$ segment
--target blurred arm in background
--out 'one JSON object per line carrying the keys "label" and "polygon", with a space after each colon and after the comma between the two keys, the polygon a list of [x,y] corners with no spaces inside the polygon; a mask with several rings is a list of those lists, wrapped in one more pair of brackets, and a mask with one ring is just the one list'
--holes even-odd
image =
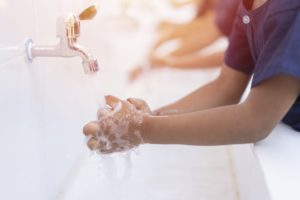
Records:
{"label": "blurred arm in background", "polygon": [[[158,38],[152,49],[149,51],[148,62],[151,68],[158,68],[167,66],[168,67],[182,69],[190,69],[214,67],[222,65],[224,56],[225,49],[218,50],[209,54],[198,53],[203,49],[211,45],[223,36],[229,36],[239,3],[239,0],[204,0],[198,2],[198,11],[194,20],[186,24],[176,24],[162,21],[158,28]],[[159,56],[157,52],[158,52],[160,48],[171,41],[176,41],[180,44],[168,54],[164,56]],[[140,66],[131,71],[129,79],[132,81],[139,77],[143,73],[144,66]]]}

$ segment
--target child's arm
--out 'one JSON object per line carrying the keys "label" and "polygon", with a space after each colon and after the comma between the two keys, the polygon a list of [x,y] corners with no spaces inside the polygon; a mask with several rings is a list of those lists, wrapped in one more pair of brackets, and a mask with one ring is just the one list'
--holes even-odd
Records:
{"label": "child's arm", "polygon": [[189,95],[174,103],[170,105],[166,106],[154,111],[155,114],[162,115],[184,113],[194,111],[198,111],[215,107],[234,104],[238,103],[249,81],[250,76],[232,69],[224,65],[218,78],[214,81],[198,89]]}
{"label": "child's arm", "polygon": [[212,18],[211,20],[201,21],[202,23],[197,25],[199,26],[194,28],[194,30],[192,29],[189,31],[187,31],[191,34],[185,36],[185,37],[180,38],[178,47],[170,53],[170,55],[175,56],[180,56],[196,52],[210,45],[222,36],[222,34],[219,29],[214,22],[214,17],[210,17]]}
{"label": "child's arm", "polygon": [[213,109],[172,116],[145,116],[143,127],[142,135],[146,143],[163,144],[179,144],[202,145],[216,145],[244,143],[251,143],[256,142],[266,137],[274,127],[284,116],[298,97],[300,92],[300,81],[298,79],[283,75],[279,75],[268,80],[264,81],[259,85],[251,90],[249,97],[244,103],[237,105],[225,106]]}
{"label": "child's arm", "polygon": [[207,68],[213,67],[220,66],[223,64],[224,58],[224,51],[220,51],[208,55],[196,54],[192,54],[181,56],[168,56],[164,58],[161,58],[163,63],[167,66],[172,68],[187,69]]}
{"label": "child's arm", "polygon": [[213,145],[218,145],[242,143],[250,143],[258,141],[266,137],[287,112],[300,94],[300,80],[287,75],[278,75],[262,82],[259,85],[252,89],[249,96],[245,102],[238,105],[231,105],[237,103],[242,93],[242,89],[247,84],[249,77],[243,74],[226,67],[224,67],[220,76],[217,80],[207,85],[176,103],[166,108],[179,108],[184,112],[190,113],[162,116],[152,116],[145,102],[132,100],[124,101],[114,97],[107,97],[107,103],[109,107],[100,110],[99,119],[84,126],[84,133],[91,137],[87,145],[92,149],[97,149],[103,153],[108,153],[125,150],[134,147],[141,143],[168,144]]}
{"label": "child's arm", "polygon": [[180,43],[179,47],[170,54],[176,56],[182,55],[198,51],[203,48],[208,46],[218,39],[222,34],[218,28],[215,23],[215,15],[213,11],[209,11],[203,16],[194,20],[188,24],[180,25],[162,25],[160,29],[158,34],[158,38],[152,49],[152,53],[156,52],[163,44],[172,40],[178,40]]}

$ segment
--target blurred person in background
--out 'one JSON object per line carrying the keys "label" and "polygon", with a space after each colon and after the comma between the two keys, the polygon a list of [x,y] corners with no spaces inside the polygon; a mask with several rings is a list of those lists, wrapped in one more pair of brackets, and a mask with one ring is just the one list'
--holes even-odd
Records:
{"label": "blurred person in background", "polygon": [[[185,24],[179,24],[167,22],[161,22],[157,30],[158,38],[149,53],[148,58],[147,66],[139,66],[130,72],[129,79],[132,81],[138,78],[142,73],[145,67],[158,68],[167,66],[172,68],[187,69],[204,68],[220,66],[223,62],[225,49],[206,54],[201,53],[200,51],[211,45],[219,39],[223,37],[229,37],[240,1],[241,0],[204,0],[202,1],[197,1],[198,10],[194,20]],[[171,52],[164,56],[157,55],[160,48],[171,41],[178,41],[179,45]]]}

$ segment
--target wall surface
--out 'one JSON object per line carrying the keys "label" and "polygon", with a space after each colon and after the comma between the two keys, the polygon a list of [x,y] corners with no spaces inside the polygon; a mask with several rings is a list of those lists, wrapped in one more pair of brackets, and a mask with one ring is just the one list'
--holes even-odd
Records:
{"label": "wall surface", "polygon": [[271,199],[264,175],[259,162],[254,152],[253,145],[245,144],[243,145],[232,145],[230,148],[231,159],[234,170],[234,175],[239,192],[240,199],[243,200],[271,200]]}
{"label": "wall surface", "polygon": [[24,39],[29,37],[39,44],[56,44],[58,41],[55,35],[55,25],[57,16],[67,10],[72,10],[76,11],[84,8],[79,7],[80,1],[74,1],[73,8],[69,7],[58,0],[54,1],[28,0],[21,1],[15,0],[0,0],[0,22],[1,26],[0,49],[0,160],[0,199],[9,199],[13,200],[20,199],[56,199],[59,195],[74,166],[79,162],[86,149],[83,143],[83,137],[81,133],[82,125],[94,117],[97,106],[91,80],[83,72],[79,58],[70,59],[54,58],[37,58],[33,63],[29,63],[25,60],[24,49]]}

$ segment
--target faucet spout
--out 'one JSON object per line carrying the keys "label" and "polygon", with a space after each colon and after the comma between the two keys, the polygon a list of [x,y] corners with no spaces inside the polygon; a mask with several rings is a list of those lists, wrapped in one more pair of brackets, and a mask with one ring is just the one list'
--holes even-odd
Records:
{"label": "faucet spout", "polygon": [[76,43],[76,40],[72,39],[69,39],[68,42],[69,47],[74,53],[82,58],[82,62],[85,73],[93,73],[97,72],[99,68],[97,59],[85,50],[83,46],[79,44]]}
{"label": "faucet spout", "polygon": [[99,67],[98,63],[96,58],[89,53],[82,45],[78,44],[77,39],[80,35],[80,20],[78,16],[74,14],[70,14],[70,15],[59,17],[57,21],[57,36],[61,39],[58,45],[51,46],[35,45],[32,40],[26,41],[26,51],[28,59],[32,60],[36,57],[74,57],[78,56],[81,57],[84,70],[85,73],[94,73],[98,71]]}

